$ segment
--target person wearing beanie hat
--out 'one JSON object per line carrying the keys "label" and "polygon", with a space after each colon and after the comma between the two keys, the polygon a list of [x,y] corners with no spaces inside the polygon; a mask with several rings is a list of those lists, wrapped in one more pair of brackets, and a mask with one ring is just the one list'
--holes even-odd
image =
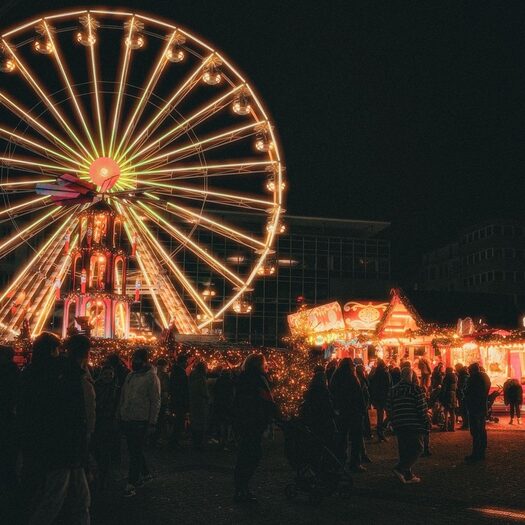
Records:
{"label": "person wearing beanie hat", "polygon": [[414,373],[410,367],[404,365],[401,369],[401,380],[390,391],[388,401],[389,412],[391,416],[391,424],[397,437],[398,445],[399,460],[393,471],[400,481],[405,484],[419,483],[421,479],[412,472],[412,468],[423,451],[424,437],[430,431],[430,423],[427,412],[427,406],[424,391],[414,380]]}

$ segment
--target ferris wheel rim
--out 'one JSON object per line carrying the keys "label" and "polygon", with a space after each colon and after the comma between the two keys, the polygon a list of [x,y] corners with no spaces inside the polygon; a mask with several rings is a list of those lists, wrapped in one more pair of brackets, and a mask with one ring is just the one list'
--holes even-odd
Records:
{"label": "ferris wheel rim", "polygon": [[[273,253],[273,247],[277,233],[278,235],[277,227],[281,216],[284,211],[283,204],[283,189],[282,185],[283,175],[283,164],[282,153],[279,144],[276,129],[270,122],[267,111],[264,106],[260,97],[255,90],[252,85],[247,82],[236,66],[223,54],[209,45],[201,39],[196,37],[194,33],[186,30],[182,28],[138,12],[116,11],[111,11],[99,9],[87,9],[83,10],[63,11],[58,12],[60,13],[43,16],[21,25],[2,34],[1,37],[5,45],[7,38],[12,38],[18,33],[36,25],[42,21],[47,28],[46,22],[56,21],[70,17],[82,15],[88,13],[95,15],[99,15],[119,17],[136,17],[146,22],[155,24],[171,31],[175,34],[176,30],[180,32],[193,42],[196,42],[210,53],[210,56],[214,56],[219,58],[226,69],[234,74],[242,83],[234,87],[233,91],[240,89],[246,89],[255,103],[260,114],[264,117],[264,121],[267,126],[267,131],[274,145],[274,149],[267,153],[271,164],[276,167],[278,178],[278,184],[276,189],[273,193],[274,198],[273,202],[259,199],[234,193],[229,193],[208,191],[204,192],[191,187],[186,187],[186,191],[194,195],[199,194],[203,194],[202,207],[209,201],[203,200],[211,196],[217,198],[228,199],[233,200],[238,199],[247,206],[252,205],[252,209],[259,210],[259,208],[253,206],[265,207],[272,210],[272,214],[270,222],[271,228],[267,230],[263,242],[258,241],[254,254],[260,255],[248,275],[241,279],[232,277],[232,283],[236,286],[233,294],[214,312],[212,316],[199,324],[200,329],[204,328],[218,318],[240,297],[246,292],[250,290],[250,286],[256,277],[265,260],[269,254]],[[150,214],[150,216],[155,215],[154,208],[159,208],[161,207],[151,202],[145,203],[138,201],[140,206]],[[162,154],[149,160],[147,156],[140,166],[146,166],[162,160],[166,155]],[[260,120],[247,125],[241,130],[253,128],[263,122]],[[110,140],[109,152],[113,150],[114,143],[116,139],[113,136]],[[174,153],[181,153],[181,150],[187,149],[191,152],[192,144],[185,147],[180,148]],[[171,185],[170,191],[177,190],[182,191],[181,187],[176,185]],[[116,109],[113,121],[117,121],[117,116],[119,102],[117,101]],[[72,94],[77,85],[73,83],[72,86],[67,87]],[[211,144],[218,138],[213,136],[207,139]],[[206,174],[201,177],[207,179],[209,171],[205,165]],[[123,139],[115,150],[118,153],[123,142]],[[223,134],[226,139],[232,132],[228,131]],[[129,86],[124,81],[120,81],[120,88],[124,85]],[[75,99],[74,95],[65,99],[70,101]],[[93,145],[93,152],[95,155],[99,152]],[[188,178],[198,178],[198,175],[188,175]],[[149,180],[148,183],[153,186],[156,180]],[[149,192],[156,195],[163,195],[152,190]],[[96,91],[98,88],[98,80],[94,84]],[[178,179],[168,179],[170,180],[185,180],[182,176]],[[187,238],[185,246],[192,243]],[[222,233],[216,231],[214,232],[224,236],[224,229]],[[130,96],[126,91],[122,96]],[[214,176],[223,176],[219,172]],[[196,223],[194,229],[201,225]],[[166,198],[166,209],[169,202]],[[149,104],[149,98],[153,91],[148,97],[147,103]],[[201,254],[204,258],[208,257],[202,253]],[[48,29],[48,33],[51,39],[51,34]],[[49,165],[56,169],[57,166]],[[115,129],[111,132],[115,135]],[[231,176],[230,172],[225,176]],[[85,96],[84,92],[80,97]],[[122,147],[126,148],[127,143]],[[215,147],[222,147],[220,144]],[[190,152],[189,157],[193,156]],[[77,121],[74,126],[78,125]],[[201,209],[201,217],[203,213]]]}

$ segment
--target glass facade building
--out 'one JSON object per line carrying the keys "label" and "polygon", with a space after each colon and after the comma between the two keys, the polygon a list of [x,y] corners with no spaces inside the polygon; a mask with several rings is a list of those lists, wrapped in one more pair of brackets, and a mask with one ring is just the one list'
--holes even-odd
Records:
{"label": "glass facade building", "polygon": [[[287,229],[285,233],[278,236],[275,251],[271,258],[276,271],[272,276],[258,278],[246,300],[252,304],[251,313],[242,315],[229,310],[214,328],[228,339],[235,342],[246,341],[256,345],[279,346],[287,331],[287,315],[297,310],[300,301],[313,305],[337,299],[386,297],[390,286],[390,242],[379,235],[390,225],[385,222],[362,221],[293,216],[287,215],[285,221]],[[207,246],[240,274],[251,265],[249,250],[243,251],[236,245],[209,231],[197,230],[193,238],[200,244]],[[189,250],[184,248],[176,253],[177,262],[189,278],[201,288],[211,285],[216,295],[210,299],[215,305],[220,304],[227,282],[210,275],[205,266],[194,257]],[[243,222],[245,231],[260,231],[265,223],[265,215],[256,216],[249,214]],[[176,246],[166,246],[176,251]]]}

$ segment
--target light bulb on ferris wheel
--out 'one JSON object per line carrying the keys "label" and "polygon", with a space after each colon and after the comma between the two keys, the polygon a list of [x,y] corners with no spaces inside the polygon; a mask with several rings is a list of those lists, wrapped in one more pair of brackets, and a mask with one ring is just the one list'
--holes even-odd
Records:
{"label": "light bulb on ferris wheel", "polygon": [[[278,234],[283,232],[284,166],[275,126],[251,84],[228,58],[201,39],[182,28],[155,17],[124,10],[95,9],[79,11],[64,11],[42,16],[1,33],[0,70],[5,73],[0,98],[5,122],[0,122],[0,138],[6,146],[0,154],[0,188],[6,204],[0,211],[0,221],[10,220],[13,230],[0,241],[0,259],[27,243],[32,253],[0,295],[0,338],[14,338],[26,322],[34,335],[43,329],[59,295],[56,282],[63,287],[72,264],[70,254],[79,247],[87,231],[90,247],[98,231],[82,228],[80,219],[102,199],[114,215],[111,224],[121,225],[145,291],[150,294],[160,326],[175,325],[179,332],[201,333],[234,308],[237,314],[250,310],[244,296],[258,276],[270,276],[275,271],[273,263],[267,263]],[[185,271],[180,259],[182,253],[207,271],[221,293],[208,300],[202,284]],[[252,261],[251,265],[230,265],[226,256],[203,241],[211,235]],[[244,229],[248,216],[266,216],[260,227],[252,231]],[[117,47],[121,58],[110,67],[109,58]],[[22,94],[16,84],[22,81],[29,88]],[[39,79],[42,70],[46,70],[46,82]],[[148,71],[137,86],[140,71]],[[104,56],[104,71],[99,65]],[[45,287],[51,278],[54,286]]]}

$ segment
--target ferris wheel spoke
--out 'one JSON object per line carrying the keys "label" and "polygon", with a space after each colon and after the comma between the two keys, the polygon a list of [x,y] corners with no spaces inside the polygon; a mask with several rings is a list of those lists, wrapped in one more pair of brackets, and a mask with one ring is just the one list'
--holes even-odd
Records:
{"label": "ferris wheel spoke", "polygon": [[[211,54],[197,66],[170,98],[166,102],[153,116],[135,138],[120,155],[119,162],[122,162],[133,149],[155,131],[184,98],[190,93],[193,88],[198,82],[197,78],[205,64],[212,58],[213,54]],[[127,159],[125,162],[129,162]]]}
{"label": "ferris wheel spoke", "polygon": [[[161,149],[171,143],[183,134],[188,132],[196,126],[203,122],[226,106],[231,98],[243,85],[238,85],[226,93],[213,100],[213,101],[184,119],[183,121],[177,124],[158,138],[154,139],[146,143],[144,147],[135,152],[123,162],[123,166],[134,161],[133,160],[139,157],[143,157],[146,153],[157,148],[157,150]],[[166,140],[169,140],[164,144],[161,143]]]}
{"label": "ferris wheel spoke", "polygon": [[[233,163],[229,162],[208,164],[200,164],[168,168],[141,170],[134,170],[124,173],[123,177],[130,181],[135,176],[141,175],[160,176],[146,179],[148,180],[173,180],[189,178],[196,178],[212,176],[215,175],[209,170],[221,170],[216,176],[225,175],[259,173],[258,169],[278,164],[275,160],[260,161],[255,161],[245,160],[247,161]],[[171,176],[176,173],[176,177]],[[256,168],[255,170],[250,168]]]}
{"label": "ferris wheel spoke", "polygon": [[138,184],[142,184],[153,187],[153,192],[156,187],[171,190],[178,195],[187,193],[191,195],[197,195],[202,196],[202,198],[212,197],[219,198],[219,201],[229,202],[231,201],[240,206],[244,204],[256,205],[264,209],[273,208],[277,206],[276,202],[259,199],[236,193],[220,192],[211,190],[165,183],[159,183],[151,181],[144,181],[146,182],[137,181]]}
{"label": "ferris wheel spoke", "polygon": [[25,191],[34,193],[35,189],[20,190],[19,187],[29,186],[33,186],[39,183],[55,182],[56,178],[48,178],[44,179],[25,181],[17,181],[0,183],[0,187],[3,192],[10,191],[19,193]]}
{"label": "ferris wheel spoke", "polygon": [[76,112],[86,135],[92,147],[94,156],[98,157],[99,155],[90,130],[87,124],[84,113],[79,103],[77,95],[70,79],[60,53],[57,40],[54,37],[53,32],[44,18],[42,22],[53,49],[52,54],[54,57],[63,79],[66,85]]}
{"label": "ferris wheel spoke", "polygon": [[170,234],[190,250],[211,268],[222,275],[226,279],[236,286],[243,285],[244,281],[216,258],[193,241],[185,234],[180,230],[164,219],[161,215],[144,203],[138,200],[138,203],[148,216],[158,224],[165,231]]}
{"label": "ferris wheel spoke", "polygon": [[[150,246],[146,244],[146,240],[139,236],[136,236],[137,248],[136,258],[143,276],[149,288],[152,298],[163,323],[163,326],[168,327],[170,323],[170,319],[174,321],[178,329],[183,333],[197,333],[197,328],[193,319],[172,283],[167,276],[159,275],[159,263],[154,251]],[[134,234],[130,229],[129,222],[125,222],[124,226],[126,234],[130,243],[133,242]],[[119,209],[119,204],[117,203],[117,209]]]}
{"label": "ferris wheel spoke", "polygon": [[57,121],[62,127],[66,133],[69,135],[92,161],[93,157],[84,145],[82,141],[71,127],[65,118],[40,85],[34,77],[29,69],[24,63],[15,50],[15,47],[10,45],[4,38],[1,39],[5,47],[8,51],[10,55],[14,60],[18,68],[27,82],[54,116]]}
{"label": "ferris wheel spoke", "polygon": [[[42,173],[42,171],[47,169],[55,171],[66,172],[71,172],[73,168],[69,167],[65,167],[60,165],[49,164],[32,160],[23,159],[16,157],[12,157],[0,156],[0,163],[6,165],[11,165],[15,166],[18,165],[22,166],[26,166],[30,169],[34,168],[37,172]],[[46,176],[54,176],[51,174],[45,173]]]}
{"label": "ferris wheel spoke", "polygon": [[49,196],[44,196],[42,197],[38,197],[22,203],[6,208],[0,211],[0,216],[7,215],[11,216],[12,212],[29,207],[32,207],[33,205],[43,201],[49,198]]}
{"label": "ferris wheel spoke", "polygon": [[88,41],[92,42],[88,47],[87,53],[89,54],[89,71],[91,83],[93,86],[93,91],[95,103],[96,115],[99,137],[100,149],[104,157],[105,153],[104,128],[102,113],[102,103],[99,89],[98,70],[98,65],[95,47],[97,44],[94,34],[94,29],[97,23],[90,13],[91,12],[87,12],[86,17],[86,28],[88,32]]}
{"label": "ferris wheel spoke", "polygon": [[[259,123],[250,123],[250,124],[232,129],[222,133],[217,134],[207,138],[178,148],[150,158],[134,164],[134,168],[138,168],[149,164],[162,162],[166,163],[172,161],[178,161],[201,152],[205,152],[218,147],[241,140],[253,135],[255,131],[254,129]],[[186,152],[186,156],[181,155]]]}
{"label": "ferris wheel spoke", "polygon": [[147,103],[156,86],[156,85],[162,74],[168,61],[167,56],[168,51],[175,38],[177,32],[174,31],[167,40],[166,44],[162,49],[157,59],[154,67],[148,81],[121,137],[115,152],[115,157],[118,157],[122,148],[126,146],[129,141],[130,135],[137,125],[138,122],[141,117]]}
{"label": "ferris wheel spoke", "polygon": [[[61,211],[63,212],[58,211],[56,206],[53,206],[53,209],[45,214],[41,218],[36,219],[27,226],[20,230],[14,235],[13,235],[8,239],[0,244],[0,259],[12,250],[11,248],[15,242],[20,239],[27,240],[40,232],[50,226],[51,222],[49,220],[53,215],[58,214],[55,220],[63,216],[67,212]],[[40,226],[43,222],[44,226]]]}
{"label": "ferris wheel spoke", "polygon": [[20,270],[14,279],[10,284],[3,292],[0,296],[0,303],[9,295],[30,270],[34,270],[42,257],[50,245],[56,241],[65,231],[68,225],[71,226],[73,221],[72,220],[72,214],[68,214],[56,230],[30,260],[24,268]]}
{"label": "ferris wheel spoke", "polygon": [[[36,314],[36,318],[31,336],[34,337],[42,331],[45,322],[49,316],[52,308],[56,300],[55,290],[51,288],[44,297],[43,303],[38,310]],[[62,262],[58,267],[55,278],[62,282],[71,264],[71,252],[64,257]],[[71,249],[75,248],[79,239],[78,234],[71,240]]]}
{"label": "ferris wheel spoke", "polygon": [[112,158],[114,151],[113,149],[119,125],[124,92],[130,64],[132,48],[129,43],[132,41],[136,27],[136,19],[133,15],[129,24],[129,29],[127,37],[124,43],[124,57],[121,65],[119,85],[113,113],[113,117],[112,121],[110,139],[108,150],[108,155]]}
{"label": "ferris wheel spoke", "polygon": [[[43,156],[49,159],[55,160],[65,166],[68,166],[63,162],[74,163],[72,159],[49,147],[38,142],[31,138],[28,138],[13,131],[0,126],[0,135],[4,140],[22,145],[24,149]],[[74,171],[75,167],[69,168]]]}
{"label": "ferris wheel spoke", "polygon": [[[4,218],[0,218],[0,223],[4,223],[8,221],[12,221],[30,213],[34,213],[53,205],[54,203],[41,204],[37,206],[33,206],[29,209],[23,209],[26,207],[32,205],[28,203],[25,203],[24,206],[20,205],[11,207],[5,210],[2,210],[1,214],[4,214],[4,212],[9,212],[8,217]],[[36,204],[34,200],[31,204]],[[49,198],[46,195],[45,198]]]}
{"label": "ferris wheel spoke", "polygon": [[[172,272],[175,277],[192,298],[199,308],[209,316],[213,318],[213,314],[198,292],[180,269],[172,259],[172,257],[167,253],[144,223],[135,210],[133,204],[128,208],[130,212],[129,217],[133,216],[135,224],[139,230],[139,235],[143,235],[151,244],[162,260]],[[138,207],[137,210],[142,211]]]}
{"label": "ferris wheel spoke", "polygon": [[37,132],[42,136],[61,149],[66,155],[71,154],[77,157],[78,159],[71,158],[71,162],[86,167],[88,166],[83,156],[76,150],[60,138],[58,135],[41,123],[26,110],[12,99],[0,91],[0,103],[14,114],[23,120]]}
{"label": "ferris wheel spoke", "polygon": [[222,236],[230,239],[236,242],[254,250],[259,250],[265,247],[265,244],[252,236],[247,235],[235,228],[222,222],[220,223],[206,216],[201,213],[197,213],[188,208],[177,205],[167,200],[160,199],[158,196],[146,192],[143,196],[151,198],[155,201],[162,202],[162,205],[152,203],[153,206],[159,209],[162,209],[178,217],[186,220],[190,220],[196,224]]}

